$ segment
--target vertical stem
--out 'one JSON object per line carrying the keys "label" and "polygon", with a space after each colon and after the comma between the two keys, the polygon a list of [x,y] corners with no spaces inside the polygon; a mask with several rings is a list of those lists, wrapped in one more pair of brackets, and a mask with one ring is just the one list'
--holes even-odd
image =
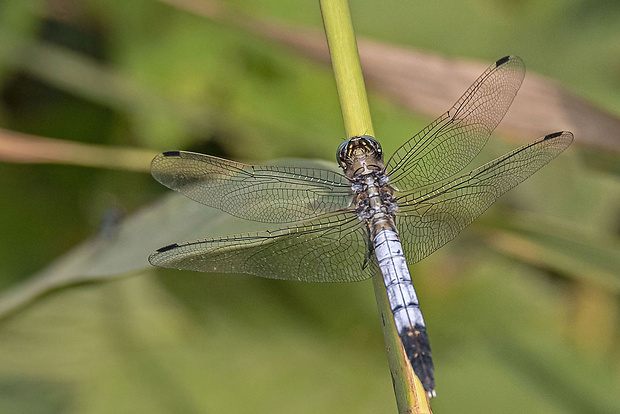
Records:
{"label": "vertical stem", "polygon": [[320,5],[335,78],[341,106],[347,138],[363,135],[374,135],[368,102],[353,28],[347,0],[320,0]]}
{"label": "vertical stem", "polygon": [[[342,111],[347,138],[362,135],[374,135],[363,77],[348,4],[347,0],[319,0]],[[420,381],[414,373],[406,355],[395,327],[381,273],[373,275],[373,284],[377,303],[381,318],[391,375],[399,413],[431,414],[428,398]]]}
{"label": "vertical stem", "polygon": [[383,283],[382,275],[379,273],[373,276],[373,285],[378,308],[380,313],[384,338],[390,371],[398,409],[400,414],[432,414],[430,407],[430,403],[421,382],[414,373],[397,332],[389,304],[385,287]]}

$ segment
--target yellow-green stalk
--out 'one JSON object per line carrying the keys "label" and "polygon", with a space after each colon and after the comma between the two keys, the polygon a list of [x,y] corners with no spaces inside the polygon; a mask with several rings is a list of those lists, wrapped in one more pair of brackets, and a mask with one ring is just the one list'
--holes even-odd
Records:
{"label": "yellow-green stalk", "polygon": [[[358,51],[347,0],[319,0],[342,111],[347,138],[363,135],[374,135]],[[381,318],[389,364],[399,413],[427,414],[431,412],[424,388],[414,373],[402,346],[394,323],[382,277],[379,272],[372,278],[377,303]]]}

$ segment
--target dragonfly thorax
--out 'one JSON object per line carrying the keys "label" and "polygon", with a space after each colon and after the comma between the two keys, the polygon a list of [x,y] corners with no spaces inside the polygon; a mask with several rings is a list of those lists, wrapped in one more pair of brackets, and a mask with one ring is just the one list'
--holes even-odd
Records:
{"label": "dragonfly thorax", "polygon": [[395,198],[393,196],[393,189],[389,183],[389,178],[381,171],[374,170],[368,173],[356,175],[352,181],[352,190],[354,194],[354,202],[356,206],[356,212],[360,220],[365,220],[369,222],[379,220],[384,220],[391,221],[395,212],[398,208]]}

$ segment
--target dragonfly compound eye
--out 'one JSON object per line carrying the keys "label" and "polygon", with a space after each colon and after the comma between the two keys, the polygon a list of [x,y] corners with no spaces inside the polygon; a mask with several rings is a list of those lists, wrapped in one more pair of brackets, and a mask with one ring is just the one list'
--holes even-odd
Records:
{"label": "dragonfly compound eye", "polygon": [[343,167],[346,165],[347,153],[347,149],[349,145],[351,140],[347,139],[340,144],[337,150],[337,160],[340,166]]}
{"label": "dragonfly compound eye", "polygon": [[366,144],[375,152],[380,155],[382,154],[382,148],[380,144],[374,137],[368,135],[364,135],[359,137],[362,141],[362,138]]}

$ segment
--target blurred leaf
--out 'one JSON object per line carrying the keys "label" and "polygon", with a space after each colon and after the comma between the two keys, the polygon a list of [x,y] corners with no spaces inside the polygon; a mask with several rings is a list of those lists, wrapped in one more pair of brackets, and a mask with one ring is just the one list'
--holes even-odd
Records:
{"label": "blurred leaf", "polygon": [[173,102],[121,73],[103,65],[93,59],[65,48],[47,42],[27,40],[6,31],[0,31],[0,38],[10,39],[11,45],[20,51],[10,55],[12,65],[51,84],[89,100],[132,113],[144,113],[158,116],[161,127],[164,119],[175,117],[182,119],[191,127],[201,131],[209,130],[209,109],[185,105],[178,102]]}
{"label": "blurred leaf", "polygon": [[[177,194],[171,194],[162,201],[144,209],[119,223],[116,227],[110,226],[98,236],[82,244],[56,261],[47,268],[11,289],[0,292],[0,319],[48,292],[75,284],[98,281],[151,267],[146,258],[157,249],[171,243],[255,230],[264,230],[265,224],[238,219],[218,210],[207,207]],[[324,168],[329,164],[320,161],[314,162],[309,161],[279,160],[271,164],[280,164]]]}
{"label": "blurred leaf", "polygon": [[[37,400],[49,402],[46,413],[65,412],[96,413],[106,412],[193,413],[218,412],[251,413],[261,412],[316,413],[342,412],[352,408],[356,413],[377,413],[395,407],[391,393],[389,375],[379,341],[359,342],[366,332],[341,330],[338,335],[326,335],[324,331],[291,317],[295,313],[274,306],[273,291],[253,289],[246,282],[251,279],[261,287],[279,282],[240,277],[222,278],[171,272],[166,279],[171,283],[183,286],[205,305],[204,314],[192,313],[179,298],[173,296],[154,278],[144,275],[107,284],[91,285],[63,291],[0,325],[0,362],[5,376],[14,379],[13,400],[41,391]],[[24,402],[10,406],[26,409],[10,413],[39,413],[28,409],[39,405]],[[376,316],[371,316],[372,325],[379,336]],[[29,380],[19,381],[19,375]]]}
{"label": "blurred leaf", "polygon": [[[34,36],[36,28],[38,27],[39,19],[32,11],[40,1],[38,0],[5,0],[0,3],[0,27],[4,33],[17,33],[24,38],[30,38]],[[12,69],[11,61],[16,53],[19,53],[20,45],[13,42],[12,36],[0,35],[0,85],[2,85],[7,75]]]}
{"label": "blurred leaf", "polygon": [[592,170],[598,171],[604,174],[613,174],[620,178],[620,158],[617,154],[610,152],[591,150],[586,149],[580,153],[581,158],[587,167]]}
{"label": "blurred leaf", "polygon": [[574,413],[611,414],[616,413],[620,400],[614,391],[619,385],[611,369],[607,367],[599,366],[596,370],[588,367],[588,361],[575,359],[576,355],[561,349],[561,344],[544,344],[539,341],[528,343],[529,338],[514,335],[509,341],[506,337],[491,339],[496,342],[490,351],[496,355],[514,375],[525,377],[535,392],[542,395],[548,400],[552,402],[564,413]]}
{"label": "blurred leaf", "polygon": [[580,232],[573,228],[563,227],[542,220],[542,219],[521,214],[512,219],[496,223],[495,231],[488,240],[493,247],[520,260],[550,269],[577,279],[593,283],[616,294],[620,294],[620,247],[615,239],[602,240],[600,235],[593,235]]}
{"label": "blurred leaf", "polygon": [[47,380],[34,376],[31,378],[25,377],[7,376],[5,377],[0,377],[0,400],[2,404],[3,411],[16,414],[58,414],[65,413],[70,409],[71,403],[71,393],[67,385],[57,381]]}

